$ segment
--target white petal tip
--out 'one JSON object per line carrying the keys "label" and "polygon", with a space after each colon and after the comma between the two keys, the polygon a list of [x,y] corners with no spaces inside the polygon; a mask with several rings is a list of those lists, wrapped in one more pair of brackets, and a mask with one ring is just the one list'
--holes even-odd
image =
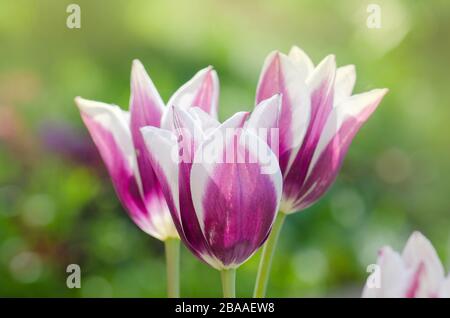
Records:
{"label": "white petal tip", "polygon": [[298,45],[293,45],[290,50],[291,52],[294,51],[304,51],[297,46]]}
{"label": "white petal tip", "polygon": [[140,73],[145,72],[145,69],[143,65],[139,60],[135,59],[134,59],[132,63],[132,77],[137,79],[137,75],[138,77]]}
{"label": "white petal tip", "polygon": [[131,77],[132,83],[132,90],[133,88],[133,82],[138,83],[143,83],[145,86],[146,81],[149,81],[149,78],[147,74],[144,66],[139,60],[135,59],[134,59],[132,63]]}
{"label": "white petal tip", "polygon": [[74,99],[75,104],[78,108],[80,111],[83,107],[84,101],[85,101],[82,97],[78,96],[77,95]]}
{"label": "white petal tip", "polygon": [[362,93],[354,95],[350,98],[352,98],[360,96],[369,100],[370,102],[370,100],[374,101],[380,99],[380,100],[390,91],[386,88],[381,88],[383,89],[373,89],[369,91]]}
{"label": "white petal tip", "polygon": [[74,99],[76,106],[81,110],[90,107],[95,106],[99,104],[99,102],[94,101],[82,98],[83,97],[77,96]]}
{"label": "white petal tip", "polygon": [[422,233],[416,230],[417,231],[415,231],[411,234],[410,238],[415,239],[421,239],[421,240],[423,239],[428,240]]}
{"label": "white petal tip", "polygon": [[283,53],[278,50],[273,50],[275,51],[271,51],[268,55],[267,58],[268,60],[272,60],[276,58],[279,58]]}
{"label": "white petal tip", "polygon": [[205,78],[207,78],[207,76],[213,77],[211,78],[217,77],[217,73],[213,66],[211,65],[208,66],[202,70],[204,73]]}
{"label": "white petal tip", "polygon": [[142,62],[138,59],[133,59],[132,64],[132,68],[143,68],[143,66]]}
{"label": "white petal tip", "polygon": [[277,93],[272,96],[266,99],[265,101],[272,101],[276,100],[280,102],[281,102],[282,95],[281,93]]}
{"label": "white petal tip", "polygon": [[293,45],[290,50],[288,54],[289,55],[291,56],[294,55],[304,56],[309,58],[309,57],[304,50],[299,47],[295,45]]}
{"label": "white petal tip", "polygon": [[326,56],[324,60],[324,62],[325,62],[327,66],[332,66],[336,67],[336,56],[333,54],[329,54],[331,55]]}
{"label": "white petal tip", "polygon": [[372,90],[372,93],[378,97],[379,98],[383,98],[389,91],[389,89],[385,88],[381,88],[383,89],[376,89]]}
{"label": "white petal tip", "polygon": [[79,103],[84,99],[82,97],[78,96],[77,95],[74,99],[74,101],[77,105]]}
{"label": "white petal tip", "polygon": [[345,74],[357,73],[356,72],[356,68],[354,64],[350,64],[343,66],[339,67],[340,70]]}

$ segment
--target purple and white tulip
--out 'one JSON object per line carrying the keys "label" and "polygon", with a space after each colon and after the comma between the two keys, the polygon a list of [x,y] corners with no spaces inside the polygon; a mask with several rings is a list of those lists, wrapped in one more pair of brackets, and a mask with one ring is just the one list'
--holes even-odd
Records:
{"label": "purple and white tulip", "polygon": [[[278,150],[280,167],[283,177],[283,193],[279,213],[272,232],[262,254],[254,295],[256,297],[264,297],[270,270],[271,262],[280,232],[286,215],[303,210],[315,203],[327,190],[335,180],[350,144],[359,129],[375,110],[387,91],[386,89],[376,89],[364,93],[351,95],[356,79],[355,69],[353,65],[336,68],[335,56],[331,55],[327,56],[315,67],[310,58],[299,47],[293,47],[288,55],[276,51],[269,54],[264,63],[257,88],[255,109],[261,108],[260,102],[276,94],[282,95],[281,107],[278,119],[261,123],[263,128],[279,128]],[[273,147],[272,143],[268,141],[269,145]]]}
{"label": "purple and white tulip", "polygon": [[[245,112],[238,112],[223,123],[219,123],[215,118],[198,108],[184,109],[173,107],[172,116],[172,124],[166,129],[147,127],[141,129],[155,173],[158,177],[176,227],[181,238],[194,255],[216,269],[225,271],[234,269],[247,260],[264,242],[268,236],[279,206],[282,188],[282,179],[276,156],[270,149],[267,144],[254,133],[254,129],[263,118],[272,118],[279,110],[279,97],[276,96],[264,102],[269,104],[263,111],[250,115]],[[269,173],[263,173],[267,165],[275,168]]]}
{"label": "purple and white tulip", "polygon": [[450,275],[445,278],[442,264],[435,250],[430,241],[419,232],[414,232],[409,239],[402,253],[398,253],[388,246],[382,248],[379,253],[377,262],[378,268],[368,277],[363,293],[362,297],[369,298],[450,298]]}
{"label": "purple and white tulip", "polygon": [[[147,150],[139,129],[145,126],[161,127],[168,124],[166,119],[170,108],[165,106],[153,83],[140,62],[135,60],[132,67],[130,108],[129,112],[121,109],[117,106],[89,100],[78,97],[76,99],[82,118],[92,137],[108,170],[118,197],[131,218],[143,231],[156,238],[163,241],[169,238],[179,238],[169,212],[162,189],[149,160]],[[175,104],[184,109],[194,104],[214,116],[217,114],[218,79],[215,71],[208,67],[198,72],[193,78],[174,93],[169,102],[170,106]]]}
{"label": "purple and white tulip", "polygon": [[374,111],[386,93],[388,89],[375,89],[368,92],[352,95],[352,91],[356,80],[355,67],[351,65],[336,68],[335,57],[331,55],[327,56],[315,67],[309,57],[299,47],[293,47],[288,55],[278,52],[272,52],[266,59],[260,77],[256,95],[257,103],[276,94],[282,94],[281,112],[278,123],[279,131],[279,162],[283,177],[283,195],[281,205],[281,211],[288,214],[305,209],[317,201],[326,191],[336,178],[352,139],[362,125]]}

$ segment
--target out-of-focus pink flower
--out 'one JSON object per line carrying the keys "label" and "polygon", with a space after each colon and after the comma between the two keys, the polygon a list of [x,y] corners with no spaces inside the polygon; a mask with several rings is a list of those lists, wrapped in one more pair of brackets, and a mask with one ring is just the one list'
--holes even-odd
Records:
{"label": "out-of-focus pink flower", "polygon": [[141,130],[147,145],[153,166],[161,184],[176,227],[181,238],[194,255],[219,270],[236,268],[250,257],[265,241],[269,233],[278,209],[281,196],[282,179],[276,156],[270,149],[265,141],[256,134],[254,128],[265,118],[269,120],[275,116],[279,108],[279,95],[262,102],[267,104],[248,118],[249,113],[244,112],[236,113],[222,124],[202,110],[193,107],[187,111],[174,106],[172,129],[160,129],[153,127],[145,127]]}
{"label": "out-of-focus pink flower", "polygon": [[[84,99],[77,97],[76,102],[80,110],[81,116],[97,147],[107,168],[118,196],[123,205],[135,223],[144,231],[157,239],[164,240],[171,237],[178,237],[159,183],[152,168],[147,151],[140,130],[143,126],[164,127],[170,124],[172,106],[166,108],[153,83],[140,62],[136,60],[132,63],[130,111],[124,111],[117,106]],[[194,105],[215,117],[217,113],[218,79],[214,70],[210,66],[200,71],[188,82],[175,92],[167,104],[174,105],[182,109],[186,109]]]}
{"label": "out-of-focus pink flower", "polygon": [[[326,191],[336,178],[351,141],[362,125],[374,111],[386,93],[387,89],[375,89],[368,92],[352,95],[352,91],[356,80],[355,67],[351,65],[336,68],[335,57],[331,55],[327,56],[315,67],[309,57],[299,47],[293,47],[288,55],[277,52],[271,53],[266,59],[261,73],[256,95],[257,104],[275,94],[282,94],[281,113],[276,125],[279,129],[279,162],[283,177],[283,195],[280,210],[287,214],[305,209],[317,201]],[[267,127],[272,123],[262,123]]]}
{"label": "out-of-focus pink flower", "polygon": [[93,143],[89,138],[89,137],[82,134],[69,124],[60,122],[44,122],[40,130],[40,138],[43,145],[47,151],[57,154],[73,162],[91,167],[96,170],[101,164],[101,160]]}
{"label": "out-of-focus pink flower", "polygon": [[450,275],[445,278],[442,264],[434,248],[428,239],[418,232],[414,232],[409,239],[401,255],[388,246],[384,247],[380,250],[377,263],[378,267],[369,277],[366,283],[362,296],[368,298],[429,298],[433,297],[444,298],[450,298]]}

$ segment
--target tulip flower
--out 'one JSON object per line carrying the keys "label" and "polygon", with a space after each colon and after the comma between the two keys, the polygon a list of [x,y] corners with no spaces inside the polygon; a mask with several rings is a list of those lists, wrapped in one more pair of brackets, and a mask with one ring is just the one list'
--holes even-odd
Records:
{"label": "tulip flower", "polygon": [[[144,126],[160,127],[169,124],[166,119],[169,108],[165,106],[154,85],[141,63],[137,60],[132,63],[130,111],[124,111],[117,106],[84,99],[77,97],[75,102],[78,106],[83,120],[93,139],[106,166],[119,199],[131,218],[139,228],[156,239],[165,242],[167,263],[168,295],[176,298],[179,294],[179,274],[179,237],[174,225],[160,184],[150,163],[149,158],[140,130]],[[218,81],[215,71],[209,67],[198,72],[193,78],[174,93],[168,104],[176,104],[183,108],[187,108],[194,104],[216,117],[217,111]]]}
{"label": "tulip flower", "polygon": [[266,59],[260,77],[256,95],[257,103],[275,94],[282,94],[281,109],[277,126],[279,130],[279,163],[283,178],[283,193],[279,213],[272,232],[264,248],[261,261],[254,295],[258,297],[264,296],[269,274],[271,261],[280,230],[286,215],[308,208],[322,196],[334,181],[339,171],[346,153],[353,138],[359,129],[375,110],[387,91],[386,89],[376,89],[364,93],[351,95],[356,80],[355,69],[353,65],[336,68],[335,57],[331,55],[327,56],[315,67],[309,57],[299,48],[293,47],[288,55],[277,52],[271,53]]}
{"label": "tulip flower", "polygon": [[398,253],[388,246],[382,248],[379,252],[377,266],[367,280],[362,297],[367,298],[450,298],[450,275],[445,278],[443,266],[435,250],[430,241],[419,232],[414,232],[410,237],[402,253]]}
{"label": "tulip flower", "polygon": [[237,113],[221,124],[201,109],[195,108],[184,110],[175,106],[172,113],[173,119],[172,126],[167,129],[152,127],[145,127],[141,130],[147,145],[153,167],[163,189],[173,220],[181,238],[189,250],[198,258],[221,272],[224,297],[235,297],[235,269],[248,259],[264,242],[270,231],[278,209],[282,188],[282,178],[276,157],[264,140],[257,135],[254,128],[260,125],[260,121],[270,120],[279,109],[279,95],[263,102],[267,106],[250,116],[245,112]]}

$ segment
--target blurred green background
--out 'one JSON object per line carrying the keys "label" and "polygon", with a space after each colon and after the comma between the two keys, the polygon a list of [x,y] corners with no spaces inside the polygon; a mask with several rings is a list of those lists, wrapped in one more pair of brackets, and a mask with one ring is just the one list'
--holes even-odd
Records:
{"label": "blurred green background", "polygon": [[[220,113],[221,120],[240,109],[252,110],[257,79],[265,56],[274,49],[286,51],[294,44],[299,45],[318,63],[326,54],[336,53],[338,65],[356,64],[358,77],[355,92],[388,86],[390,92],[374,115],[355,138],[336,183],[320,202],[307,210],[289,217],[285,226],[273,266],[268,296],[280,297],[331,296],[359,296],[367,276],[366,265],[375,262],[378,248],[387,243],[399,251],[413,230],[420,230],[432,240],[448,270],[450,259],[450,206],[448,202],[450,185],[450,100],[449,55],[450,6],[447,1],[312,1],[188,1],[102,0],[40,1],[0,0],[0,296],[165,297],[164,257],[162,244],[139,230],[126,215],[117,200],[104,168],[91,144],[73,101],[76,95],[128,107],[131,59],[140,58],[165,100],[200,68],[213,64],[219,75],[221,84]],[[219,274],[182,249],[182,296],[221,296]],[[251,296],[259,258],[258,253],[238,270],[238,296]],[[80,264],[82,272],[82,289],[66,288],[66,266],[72,263]],[[374,2],[381,6],[381,29],[369,29],[366,25],[367,5]],[[66,8],[72,2],[81,6],[81,29],[68,29]]]}

